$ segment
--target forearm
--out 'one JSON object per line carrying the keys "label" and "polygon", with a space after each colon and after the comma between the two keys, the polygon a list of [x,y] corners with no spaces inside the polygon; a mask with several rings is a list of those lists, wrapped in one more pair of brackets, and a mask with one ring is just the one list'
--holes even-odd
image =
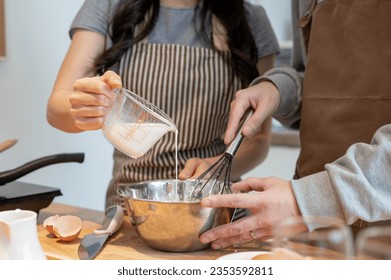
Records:
{"label": "forearm", "polygon": [[298,129],[300,122],[301,98],[306,56],[305,52],[305,48],[303,44],[302,32],[298,24],[301,17],[306,10],[309,1],[294,0],[292,3],[292,21],[293,41],[293,45],[291,53],[291,66],[275,68],[268,71],[251,84],[255,84],[265,80],[273,83],[278,89],[280,96],[280,102],[273,115],[273,117],[279,121],[285,126],[291,128]]}
{"label": "forearm", "polygon": [[302,74],[296,71],[294,68],[277,68],[267,71],[264,76],[259,77],[258,79],[254,80],[252,84],[256,84],[264,81],[268,81],[273,83],[277,88],[279,92],[280,96],[280,102],[276,110],[273,115],[274,118],[281,122],[284,126],[297,129],[299,125],[300,118],[301,102],[302,83],[303,81]]}
{"label": "forearm", "polygon": [[303,215],[321,215],[336,216],[345,220],[349,225],[360,219],[369,222],[391,219],[391,172],[391,162],[390,158],[391,152],[391,125],[387,125],[378,130],[370,144],[358,143],[350,147],[345,155],[334,162],[326,165],[326,171],[292,181],[293,188],[300,210]]}
{"label": "forearm", "polygon": [[[245,138],[241,144],[239,149],[233,160],[232,165],[231,179],[237,179],[244,174],[251,170],[264,161],[267,156],[269,149],[271,141],[271,118],[267,118],[262,124],[262,128],[258,134],[252,137]],[[270,56],[263,57],[258,60],[257,66],[259,73],[263,73],[273,68],[275,61],[275,55],[268,55]]]}
{"label": "forearm", "polygon": [[103,51],[105,39],[102,35],[90,31],[82,30],[77,30],[74,34],[70,47],[65,57],[58,74],[51,94],[47,106],[47,121],[53,126],[64,131],[73,133],[83,131],[75,126],[73,118],[71,114],[71,108],[70,97],[73,92],[74,84],[76,80],[87,77],[94,77],[96,74],[94,70],[94,63],[96,58],[100,56]]}

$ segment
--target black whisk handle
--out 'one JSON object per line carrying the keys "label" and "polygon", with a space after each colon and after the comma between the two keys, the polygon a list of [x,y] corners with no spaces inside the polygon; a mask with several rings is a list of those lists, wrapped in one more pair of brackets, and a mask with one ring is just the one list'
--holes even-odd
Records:
{"label": "black whisk handle", "polygon": [[239,127],[236,135],[234,139],[228,147],[225,152],[225,154],[228,154],[234,157],[242,142],[244,138],[244,137],[242,134],[242,128],[243,126],[247,121],[249,119],[253,112],[253,110],[249,109],[245,114]]}

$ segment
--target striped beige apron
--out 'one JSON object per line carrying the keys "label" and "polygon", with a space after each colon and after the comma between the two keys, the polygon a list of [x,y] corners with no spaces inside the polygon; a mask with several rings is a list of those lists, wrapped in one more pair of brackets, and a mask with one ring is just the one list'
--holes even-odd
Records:
{"label": "striped beige apron", "polygon": [[[194,157],[202,158],[215,156],[224,152],[226,147],[223,141],[223,135],[225,131],[231,102],[235,92],[242,87],[239,78],[232,76],[231,67],[228,61],[230,54],[226,51],[215,51],[211,49],[177,45],[149,44],[144,42],[136,45],[122,57],[119,68],[119,73],[123,82],[123,87],[128,89],[154,104],[170,116],[178,128],[178,170],[181,170],[188,159]],[[113,178],[110,183],[106,198],[106,206],[122,203],[122,199],[117,193],[118,186],[135,182],[162,179],[176,179],[175,133],[169,132],[146,154],[141,158],[133,159],[117,150],[114,151],[114,159]]]}

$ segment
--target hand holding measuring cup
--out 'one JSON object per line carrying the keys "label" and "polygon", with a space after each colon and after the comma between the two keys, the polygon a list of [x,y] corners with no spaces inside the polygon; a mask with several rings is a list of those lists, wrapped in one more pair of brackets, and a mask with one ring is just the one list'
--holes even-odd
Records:
{"label": "hand holding measuring cup", "polygon": [[70,114],[72,118],[72,126],[76,127],[80,131],[97,130],[102,128],[104,119],[110,110],[115,98],[115,94],[113,93],[113,89],[122,87],[122,83],[120,78],[114,71],[106,71],[103,75],[90,78],[77,79],[73,85],[73,91],[69,97],[70,109]]}
{"label": "hand holding measuring cup", "polygon": [[130,91],[123,88],[115,89],[116,97],[114,104],[109,113],[106,117],[103,126],[103,133],[110,143],[123,153],[133,158],[138,158],[142,156],[164,135],[170,131],[176,132],[177,128],[171,119],[160,109],[151,103]]}

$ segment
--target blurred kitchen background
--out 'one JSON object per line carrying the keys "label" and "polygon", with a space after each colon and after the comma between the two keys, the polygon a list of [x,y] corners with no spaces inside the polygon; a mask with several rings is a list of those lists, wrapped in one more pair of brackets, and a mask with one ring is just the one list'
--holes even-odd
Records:
{"label": "blurred kitchen background", "polygon": [[[100,131],[72,134],[65,133],[51,127],[46,120],[46,105],[60,65],[70,43],[67,29],[84,0],[4,0],[6,51],[5,56],[0,58],[0,143],[10,138],[19,140],[14,146],[0,154],[0,172],[12,169],[37,158],[60,153],[85,153],[85,163],[62,163],[44,167],[22,177],[19,181],[60,188],[63,195],[55,198],[55,202],[64,203],[103,211],[106,188],[111,177],[113,148],[104,138]],[[273,143],[267,161],[244,176],[278,176],[289,180],[292,176],[299,149],[297,133],[284,129],[276,122],[274,126]],[[260,0],[251,2],[264,5],[281,45],[282,53],[278,61],[279,65],[289,63],[289,51],[291,46],[290,13],[290,0]]]}

